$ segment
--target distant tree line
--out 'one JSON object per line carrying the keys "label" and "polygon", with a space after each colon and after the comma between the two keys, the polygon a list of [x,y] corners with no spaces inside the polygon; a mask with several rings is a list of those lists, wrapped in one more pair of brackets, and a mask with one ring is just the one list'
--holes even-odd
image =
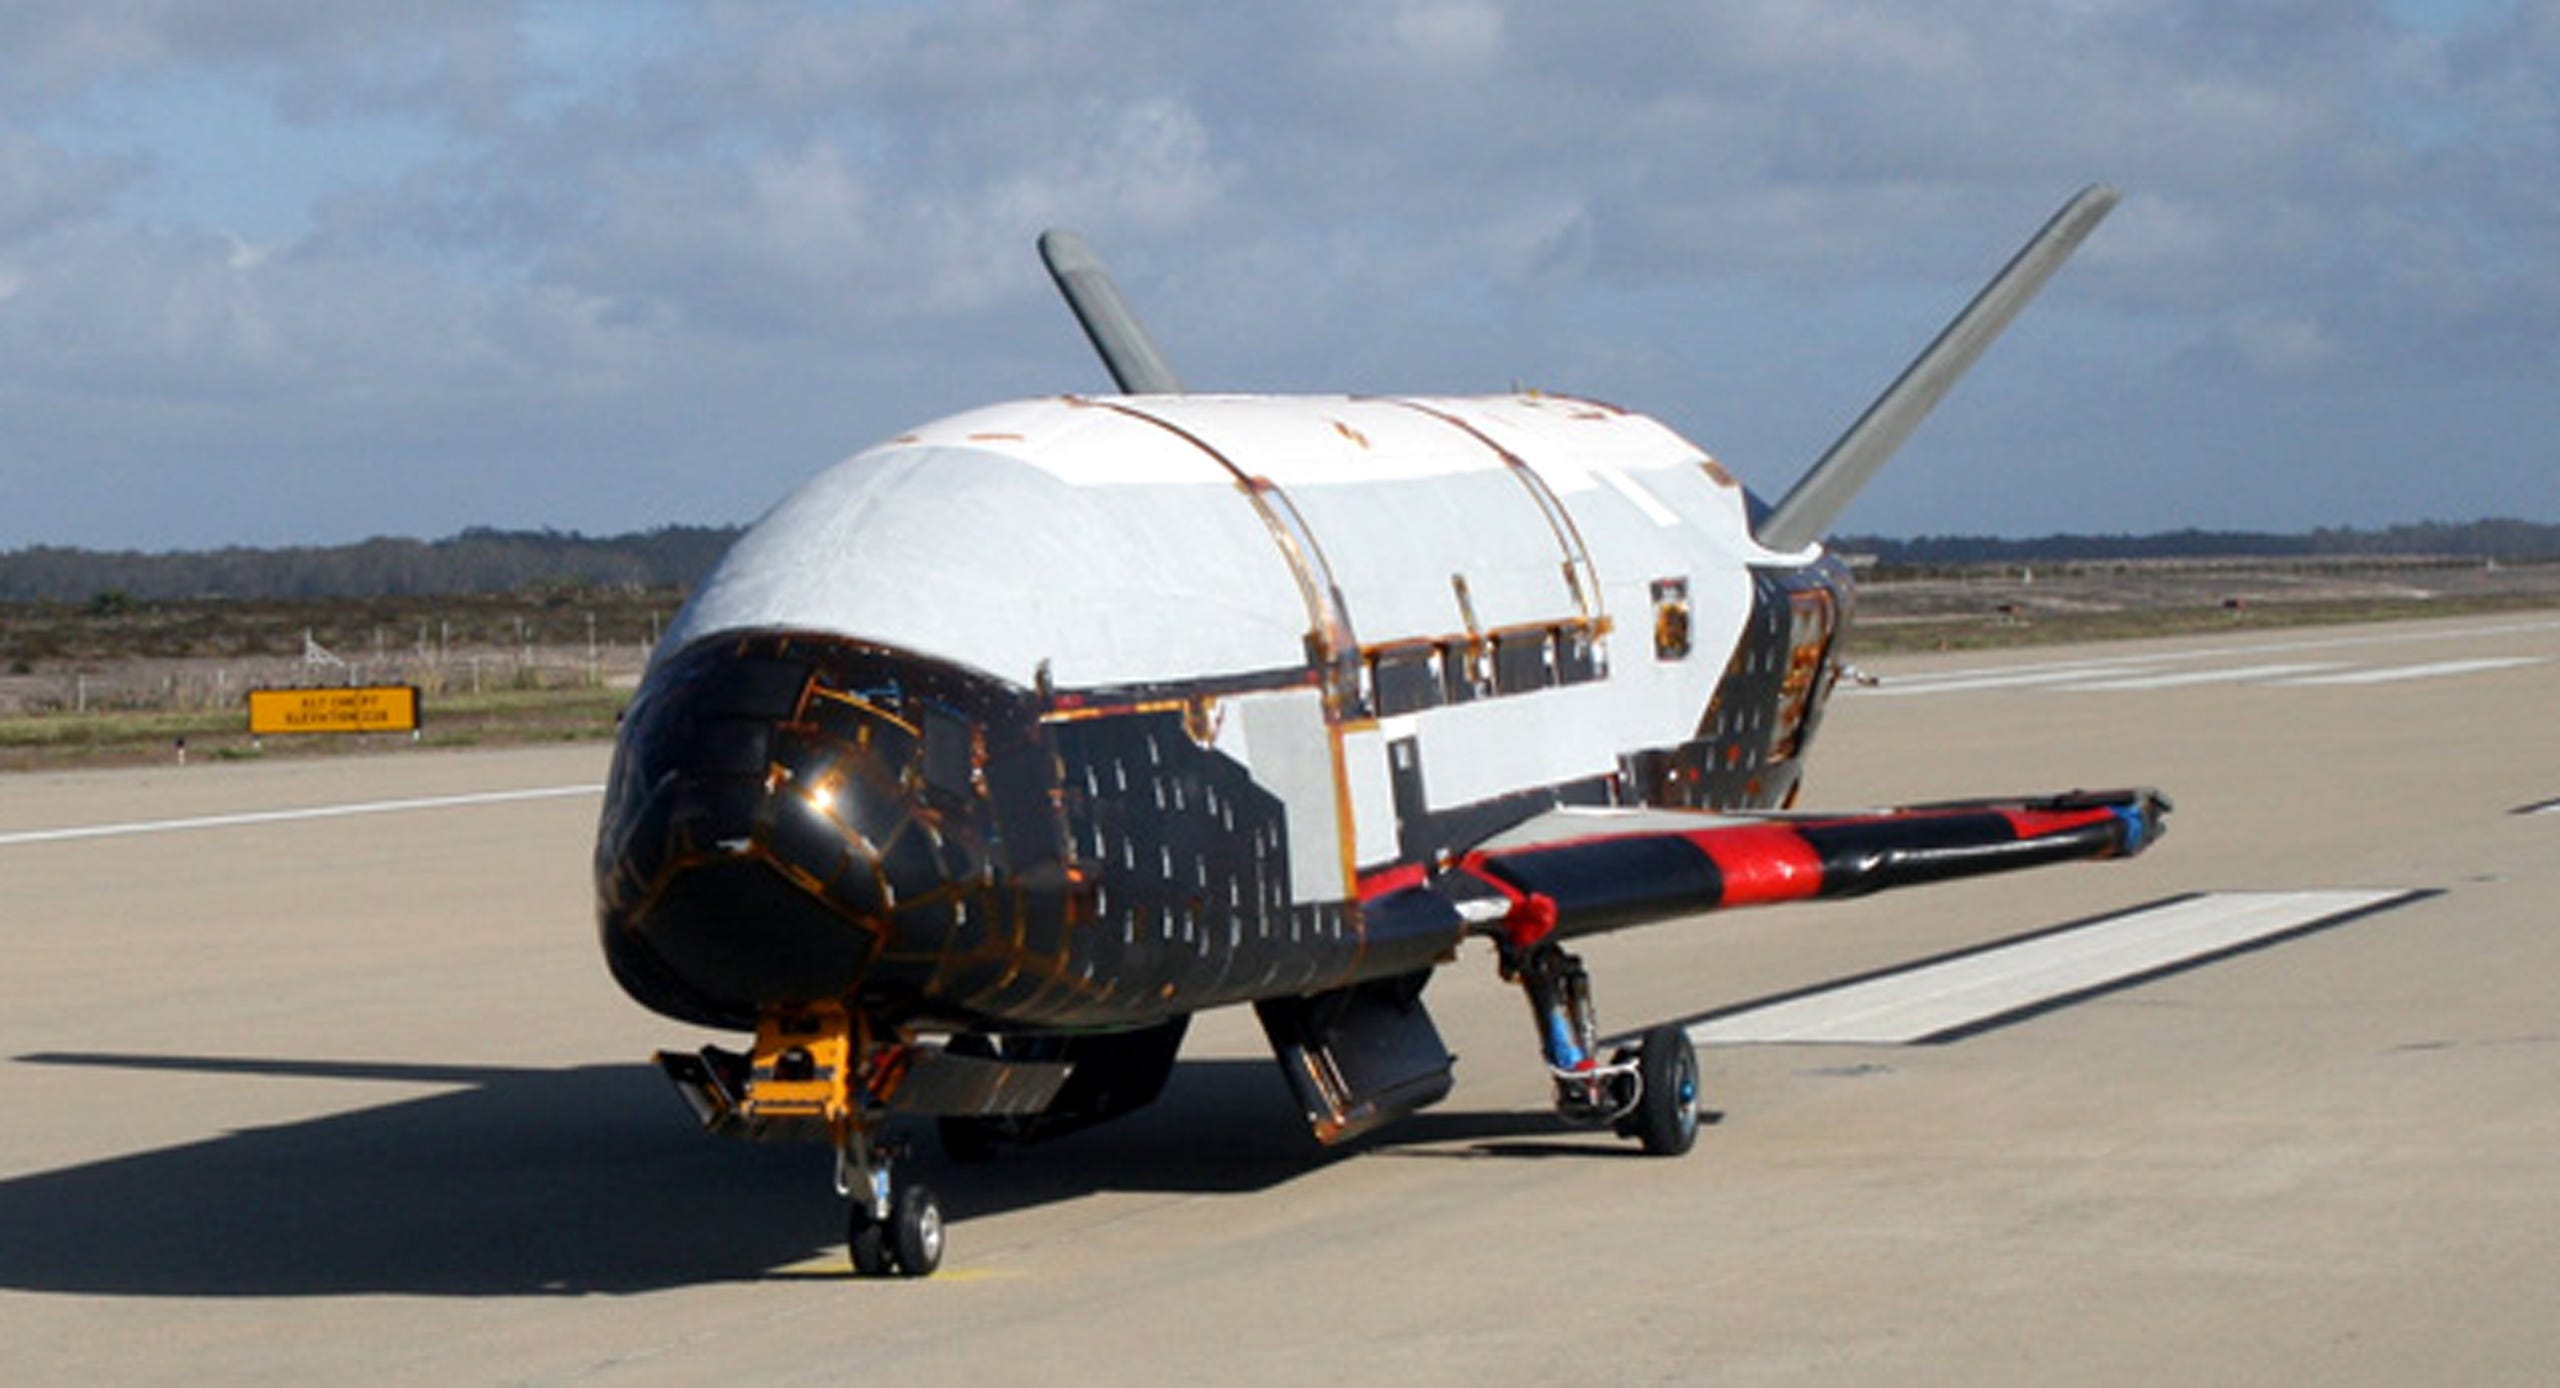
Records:
{"label": "distant tree line", "polygon": [[2148,559],[2433,557],[2511,561],[2560,560],[2560,526],[2513,519],[2490,519],[2463,523],[2427,522],[2395,525],[2381,529],[2321,528],[2298,534],[2190,529],[2147,535],[2058,534],[2025,539],[1984,536],[1925,536],[1903,539],[1859,535],[1834,537],[1827,546],[1836,553],[1870,555],[1884,565],[1909,566]]}
{"label": "distant tree line", "polygon": [[436,541],[383,537],[345,545],[145,553],[42,546],[0,553],[0,601],[60,601],[108,609],[134,601],[197,598],[297,599],[501,593],[550,586],[651,588],[688,587],[700,579],[740,533],[737,527],[674,526],[599,539],[572,532],[473,529]]}
{"label": "distant tree line", "polygon": [[[672,526],[616,536],[590,537],[576,532],[470,529],[437,541],[382,537],[345,545],[145,553],[41,546],[0,553],[0,601],[85,603],[103,614],[131,602],[195,598],[296,599],[394,597],[513,592],[550,586],[650,589],[694,586],[740,533],[738,527]],[[2322,528],[2301,534],[2189,529],[2150,535],[2059,534],[2026,540],[1989,536],[1835,537],[1829,548],[1899,566],[2135,559],[2423,556],[2514,561],[2560,560],[2560,525],[2494,518],[2466,523],[2423,522],[2372,530]]]}

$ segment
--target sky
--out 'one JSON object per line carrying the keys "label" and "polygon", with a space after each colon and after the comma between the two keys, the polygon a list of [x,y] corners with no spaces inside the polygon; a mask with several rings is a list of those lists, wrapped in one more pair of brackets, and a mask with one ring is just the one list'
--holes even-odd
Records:
{"label": "sky", "polygon": [[1842,530],[1892,535],[2348,526],[2505,516],[2560,522],[2560,0],[2006,0],[1552,4],[1478,0],[1219,7],[1172,0],[966,0],[952,4],[622,0],[351,5],[332,0],[15,0],[0,9],[0,545],[163,549],[444,535],[471,525],[595,532],[750,521],[803,477],[916,423],[992,400],[1109,388],[1033,252],[1044,226],[1083,230],[1194,390],[1485,393],[1521,386],[1598,398],[1660,418],[1775,497],[2059,204],[2090,181],[2122,188],[2122,205],[1842,519]]}

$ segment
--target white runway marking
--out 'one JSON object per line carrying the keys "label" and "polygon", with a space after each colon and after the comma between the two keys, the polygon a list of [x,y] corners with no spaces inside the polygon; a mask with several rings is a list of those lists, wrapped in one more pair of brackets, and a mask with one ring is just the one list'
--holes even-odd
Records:
{"label": "white runway marking", "polygon": [[324,806],[16,832],[0,834],[0,847],[157,833],[509,803],[600,794],[604,788],[600,783]]}
{"label": "white runway marking", "polygon": [[2140,982],[2242,950],[2416,899],[2431,893],[2393,889],[2205,894],[2047,931],[2029,937],[1708,1016],[1691,1024],[1690,1034],[1700,1045],[1835,1044],[1900,1045],[1950,1039],[2060,1004]]}
{"label": "white runway marking", "polygon": [[2426,664],[2357,670],[2285,680],[2278,682],[2288,686],[2363,685],[2464,674],[2545,663],[2543,657],[2510,657],[2437,662]]}
{"label": "white runway marking", "polygon": [[2335,661],[2273,664],[2202,670],[2073,684],[2069,688],[2074,691],[2129,691],[2177,688],[2219,683],[2237,683],[2303,674],[2307,672],[2336,669]]}
{"label": "white runway marking", "polygon": [[[2193,667],[2197,662],[2338,651],[2415,642],[2438,642],[2499,637],[2559,630],[2560,621],[2526,621],[2461,628],[2310,637],[2250,644],[2079,660],[2033,660],[1904,676],[1884,672],[1877,687],[1843,687],[1843,696],[1881,697],[1970,692],[2018,687],[2054,689],[2064,691],[2174,687],[2143,683],[2118,683],[2114,680],[2143,680],[2168,667]],[[2250,673],[2207,676],[2200,670],[2196,684],[2262,676],[2272,683],[2300,683],[2280,676],[2339,668],[2346,660],[2294,666],[2264,665],[2251,668]],[[2445,675],[2502,667],[2480,663],[2471,670],[2447,668]],[[2445,666],[2462,666],[2470,662],[2448,661]],[[2386,682],[2379,676],[2358,683]]]}
{"label": "white runway marking", "polygon": [[1891,679],[1864,693],[1886,697],[2067,684],[2095,678],[2127,677],[2153,673],[2166,661],[2117,661],[2111,662],[2045,667],[2032,667],[2006,672],[1976,672],[1968,674]]}
{"label": "white runway marking", "polygon": [[2204,658],[2287,654],[2315,650],[2324,651],[2421,642],[2441,642],[2534,633],[2560,630],[2560,620],[2537,620],[2441,630],[2424,628],[2343,635],[2312,636],[2246,645],[2171,653],[2163,658]]}

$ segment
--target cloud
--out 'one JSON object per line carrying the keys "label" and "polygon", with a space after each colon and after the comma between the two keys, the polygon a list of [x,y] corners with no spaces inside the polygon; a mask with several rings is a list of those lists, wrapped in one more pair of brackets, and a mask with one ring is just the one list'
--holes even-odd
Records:
{"label": "cloud", "polygon": [[2333,337],[2314,319],[2253,312],[2238,317],[2224,326],[2224,335],[2239,357],[2261,376],[2304,375],[2330,363],[2339,353]]}
{"label": "cloud", "polygon": [[0,101],[23,107],[74,101],[102,86],[141,83],[210,71],[276,74],[310,115],[335,102],[312,102],[320,92],[368,105],[421,87],[417,74],[432,71],[442,99],[465,87],[486,54],[511,49],[519,6],[507,0],[442,0],[432,5],[377,7],[338,5],[322,0],[231,0],[214,7],[183,0],[118,0],[110,5],[79,0],[15,0],[0,13]]}
{"label": "cloud", "polygon": [[105,210],[114,194],[140,174],[139,162],[130,158],[83,156],[24,133],[0,132],[0,248],[17,243],[67,224],[94,220]]}
{"label": "cloud", "polygon": [[1502,12],[1493,4],[1426,1],[1397,8],[1390,22],[1404,54],[1413,62],[1425,68],[1464,76],[1485,72],[1504,54],[1506,25]]}
{"label": "cloud", "polygon": [[[36,0],[0,11],[0,349],[0,541],[219,542],[254,526],[324,535],[482,521],[596,525],[739,516],[827,457],[978,397],[1100,385],[1028,250],[1044,224],[1086,229],[1195,383],[1238,386],[1487,389],[1526,379],[1654,409],[1766,485],[1781,485],[2055,204],[2092,177],[2125,187],[2124,207],[1913,450],[1990,527],[2027,511],[2014,475],[2100,398],[2151,401],[2119,423],[2159,456],[2200,454],[2216,424],[2171,401],[2280,414],[2488,380],[2511,394],[2463,405],[2476,437],[2511,399],[2516,457],[2534,446],[2526,385],[2560,368],[2560,4],[2485,4],[2459,22],[2417,28],[2366,6],[1975,0],[1926,12],[1877,0],[1556,7],[1463,0],[1291,11],[1140,0],[969,0],[949,6],[484,0],[384,10],[306,0],[98,5]],[[296,511],[113,504],[85,492],[180,457],[204,476],[271,477],[283,458],[345,481],[305,487]],[[210,147],[297,164],[299,174],[245,182],[199,162]],[[246,196],[298,201],[252,222],[235,214]],[[2053,501],[2095,498],[2106,481],[2074,477]],[[432,482],[485,478],[447,504]],[[191,110],[218,126],[170,139]]]}

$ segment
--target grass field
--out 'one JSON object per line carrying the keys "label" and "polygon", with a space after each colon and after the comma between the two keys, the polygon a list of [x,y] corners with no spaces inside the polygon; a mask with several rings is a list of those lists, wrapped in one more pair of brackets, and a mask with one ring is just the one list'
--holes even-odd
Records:
{"label": "grass field", "polygon": [[[661,621],[679,605],[679,593],[547,590],[494,597],[274,603],[109,604],[95,611],[56,604],[0,606],[0,772],[175,762],[182,739],[188,760],[397,753],[422,748],[609,738]],[[1989,567],[1863,578],[1845,649],[1851,660],[1905,652],[1980,649],[2560,607],[2560,566],[2212,562]],[[249,686],[405,682],[422,688],[421,733],[250,738],[242,698]],[[313,665],[303,655],[314,644],[344,663]]]}
{"label": "grass field", "polygon": [[[0,771],[176,761],[182,739],[189,760],[325,755],[608,737],[657,633],[683,601],[677,590],[552,587],[501,594],[339,599],[139,601],[107,593],[86,604],[0,604]],[[253,739],[246,730],[245,695],[250,688],[403,683],[420,688],[424,723],[419,733]]]}
{"label": "grass field", "polygon": [[2270,561],[2217,560],[1978,566],[1913,574],[1877,573],[1862,577],[1848,644],[1853,656],[2135,639],[2207,632],[2444,617],[2560,606],[2560,564],[2497,565],[2469,562],[2296,560]]}
{"label": "grass field", "polygon": [[454,747],[610,738],[629,690],[598,685],[466,692],[424,698],[422,725],[418,732],[252,738],[241,707],[169,711],[56,712],[0,718],[0,772],[168,762],[191,760],[384,753],[419,747]]}

